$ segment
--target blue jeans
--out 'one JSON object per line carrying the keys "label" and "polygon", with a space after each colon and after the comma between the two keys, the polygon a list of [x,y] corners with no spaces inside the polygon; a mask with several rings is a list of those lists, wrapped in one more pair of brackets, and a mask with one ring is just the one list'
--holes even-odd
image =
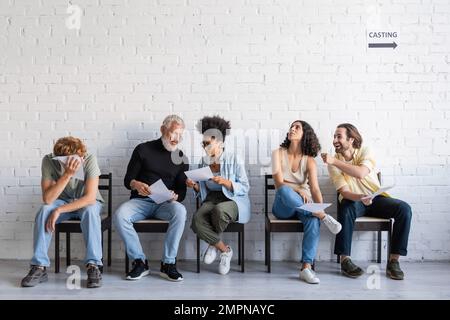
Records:
{"label": "blue jeans", "polygon": [[298,219],[303,223],[304,231],[302,246],[302,262],[305,263],[313,264],[317,250],[320,236],[320,221],[318,217],[313,216],[311,212],[295,208],[304,204],[302,197],[289,186],[284,185],[277,189],[272,210],[273,214],[279,219]]}
{"label": "blue jeans", "polygon": [[[85,207],[73,212],[61,214],[56,223],[75,218],[81,219],[81,228],[87,248],[85,258],[85,264],[91,263],[102,266],[101,220],[101,212],[103,204],[98,201],[96,203]],[[34,254],[30,265],[35,265],[49,267],[50,263],[48,252],[52,237],[52,233],[47,232],[45,229],[46,223],[48,218],[55,209],[69,202],[57,198],[52,204],[42,206],[36,215],[34,229]]]}
{"label": "blue jeans", "polygon": [[179,243],[183,233],[186,220],[186,208],[181,203],[174,201],[157,204],[149,198],[134,198],[120,205],[114,216],[114,223],[117,231],[124,242],[126,247],[126,253],[131,260],[141,259],[144,261],[146,258],[139,240],[138,235],[133,226],[133,223],[142,220],[153,218],[168,221],[169,225],[165,238],[162,261],[166,264],[174,264],[176,259]]}

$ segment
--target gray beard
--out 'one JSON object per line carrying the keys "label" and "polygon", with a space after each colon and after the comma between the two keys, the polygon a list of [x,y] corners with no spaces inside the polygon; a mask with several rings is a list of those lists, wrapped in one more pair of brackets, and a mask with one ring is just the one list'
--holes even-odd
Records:
{"label": "gray beard", "polygon": [[165,149],[170,152],[176,151],[178,146],[172,146],[169,141],[170,140],[168,140],[163,137],[161,138],[162,142],[162,143]]}
{"label": "gray beard", "polygon": [[220,164],[220,156],[219,158],[208,156],[207,155],[204,159],[206,164],[209,165],[216,164]]}

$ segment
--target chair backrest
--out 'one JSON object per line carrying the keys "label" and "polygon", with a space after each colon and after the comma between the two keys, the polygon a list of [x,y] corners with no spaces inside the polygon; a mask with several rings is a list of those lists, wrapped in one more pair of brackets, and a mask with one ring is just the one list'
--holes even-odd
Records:
{"label": "chair backrest", "polygon": [[[337,192],[337,210],[339,210],[340,206],[339,196],[339,192]],[[377,174],[377,178],[378,178],[380,185],[381,183],[381,173],[380,170]]]}
{"label": "chair backrest", "polygon": [[107,196],[107,211],[108,217],[111,217],[112,213],[112,173],[107,173],[109,174],[101,174],[99,177],[99,190],[106,190]]}
{"label": "chair backrest", "polygon": [[269,190],[275,190],[275,186],[273,178],[274,177],[270,174],[266,174],[265,177],[265,201],[265,207],[264,205],[265,216],[268,217],[269,210],[268,209],[268,200]]}

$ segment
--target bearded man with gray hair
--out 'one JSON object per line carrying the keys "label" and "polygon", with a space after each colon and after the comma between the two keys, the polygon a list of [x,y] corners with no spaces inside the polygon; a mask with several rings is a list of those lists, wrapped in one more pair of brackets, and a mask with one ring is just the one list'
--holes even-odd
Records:
{"label": "bearded man with gray hair", "polygon": [[[182,281],[183,277],[176,269],[176,259],[179,243],[183,233],[186,219],[186,207],[180,203],[184,200],[186,193],[186,177],[184,172],[189,170],[188,160],[178,148],[185,128],[184,122],[178,115],[169,115],[164,120],[161,126],[161,138],[139,144],[133,151],[124,180],[125,187],[131,191],[130,199],[121,205],[116,211],[113,219],[116,229],[126,246],[126,253],[133,264],[132,270],[126,276],[126,280],[137,280],[149,274],[149,266],[133,223],[142,220],[152,218],[168,221],[169,225],[165,238],[163,253],[160,269],[160,275],[170,281]],[[149,197],[152,193],[151,185],[159,180],[160,178],[166,186],[172,193],[172,199],[158,204]]]}

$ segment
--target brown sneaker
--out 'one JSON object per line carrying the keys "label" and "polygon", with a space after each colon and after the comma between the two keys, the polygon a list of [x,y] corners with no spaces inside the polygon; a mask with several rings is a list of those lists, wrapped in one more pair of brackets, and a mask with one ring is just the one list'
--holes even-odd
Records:
{"label": "brown sneaker", "polygon": [[87,288],[98,288],[102,286],[102,277],[101,272],[98,266],[93,264],[89,264],[87,268],[87,276],[88,274],[87,283]]}
{"label": "brown sneaker", "polygon": [[341,270],[343,274],[347,276],[352,278],[356,278],[364,274],[364,271],[359,267],[353,263],[349,257],[346,257],[341,263]]}
{"label": "brown sneaker", "polygon": [[403,280],[404,278],[404,274],[400,267],[399,261],[397,260],[392,260],[387,263],[386,272],[387,276],[395,280]]}
{"label": "brown sneaker", "polygon": [[22,279],[21,284],[22,287],[33,287],[40,283],[48,281],[48,276],[46,271],[46,267],[32,266],[28,274]]}

